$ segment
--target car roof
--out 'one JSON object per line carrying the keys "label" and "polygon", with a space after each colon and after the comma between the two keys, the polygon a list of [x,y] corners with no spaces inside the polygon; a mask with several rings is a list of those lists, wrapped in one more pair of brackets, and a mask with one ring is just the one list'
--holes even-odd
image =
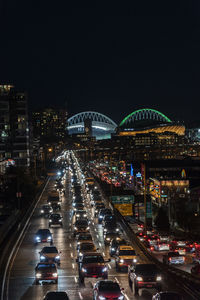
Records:
{"label": "car roof", "polygon": [[135,249],[131,246],[127,245],[120,245],[119,248],[119,250],[133,250]]}
{"label": "car roof", "polygon": [[88,252],[82,255],[85,256],[93,256],[91,255],[98,256],[102,256],[102,257],[104,256],[100,253],[96,252]]}

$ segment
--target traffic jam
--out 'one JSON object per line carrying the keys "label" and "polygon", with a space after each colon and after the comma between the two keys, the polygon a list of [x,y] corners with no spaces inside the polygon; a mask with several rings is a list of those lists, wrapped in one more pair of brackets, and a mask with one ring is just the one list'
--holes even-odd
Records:
{"label": "traffic jam", "polygon": [[[81,168],[79,162],[72,151],[67,151],[60,160],[62,168],[53,179],[45,199],[38,209],[36,219],[33,228],[36,228],[33,239],[33,243],[36,250],[32,247],[30,251],[37,251],[38,256],[33,252],[33,257],[38,259],[34,272],[34,284],[23,294],[32,299],[71,299],[120,300],[139,299],[174,299],[181,300],[186,299],[183,292],[172,282],[168,282],[160,269],[145,257],[138,247],[130,242],[126,234],[122,229],[114,213],[111,205],[104,198],[100,187],[88,171]],[[154,232],[144,232],[143,225],[131,224],[138,237],[147,247],[152,252],[164,252],[163,259],[164,264],[185,264],[185,253],[179,253],[180,249],[193,251],[191,245],[181,245],[181,241],[169,240],[167,236],[160,236]],[[41,228],[37,228],[39,219]],[[11,280],[15,278],[11,271]]]}

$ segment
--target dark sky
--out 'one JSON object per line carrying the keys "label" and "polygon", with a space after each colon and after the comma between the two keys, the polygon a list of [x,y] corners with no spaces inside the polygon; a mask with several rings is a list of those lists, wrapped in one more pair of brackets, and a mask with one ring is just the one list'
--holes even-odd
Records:
{"label": "dark sky", "polygon": [[69,108],[71,114],[87,110],[95,110],[107,115],[117,122],[134,110],[147,107],[159,110],[173,119],[199,120],[200,100],[200,1],[147,1],[143,0],[121,1],[81,1],[11,0],[0,0],[1,5],[0,10],[1,39],[0,48],[1,61],[0,68],[0,83],[14,83],[17,88],[28,91],[30,99],[30,107],[34,108],[47,105],[62,105],[66,99],[70,99]]}

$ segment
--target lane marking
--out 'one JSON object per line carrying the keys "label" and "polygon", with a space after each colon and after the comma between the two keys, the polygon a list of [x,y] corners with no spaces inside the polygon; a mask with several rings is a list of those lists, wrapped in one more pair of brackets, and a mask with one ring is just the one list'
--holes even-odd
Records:
{"label": "lane marking", "polygon": [[108,264],[108,267],[111,269],[112,268],[110,264]]}
{"label": "lane marking", "polygon": [[74,263],[72,263],[72,267],[74,270],[75,266]]}
{"label": "lane marking", "polygon": [[128,294],[124,294],[124,295],[127,300],[131,300],[130,299],[127,295]]}
{"label": "lane marking", "polygon": [[118,284],[120,284],[118,279],[117,278],[116,276],[115,279],[116,280]]}
{"label": "lane marking", "polygon": [[71,253],[71,257],[73,258],[73,253]]}
{"label": "lane marking", "polygon": [[83,298],[81,294],[81,292],[78,292],[80,299],[83,300]]}
{"label": "lane marking", "polygon": [[78,282],[76,277],[74,277],[75,284],[76,283]]}

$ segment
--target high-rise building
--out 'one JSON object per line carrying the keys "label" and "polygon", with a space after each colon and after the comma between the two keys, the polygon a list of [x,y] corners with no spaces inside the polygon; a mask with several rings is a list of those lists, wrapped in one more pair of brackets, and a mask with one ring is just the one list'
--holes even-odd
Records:
{"label": "high-rise building", "polygon": [[51,139],[55,139],[59,140],[65,138],[66,134],[67,113],[66,109],[60,109],[46,108],[44,109],[33,112],[32,118],[33,134],[34,137],[40,137],[41,140]]}
{"label": "high-rise building", "polygon": [[19,92],[15,90],[14,86],[10,85],[0,85],[0,160],[8,160],[8,162],[16,163],[14,165],[28,167],[30,164],[29,135],[28,115],[27,106],[27,96],[25,92]]}

